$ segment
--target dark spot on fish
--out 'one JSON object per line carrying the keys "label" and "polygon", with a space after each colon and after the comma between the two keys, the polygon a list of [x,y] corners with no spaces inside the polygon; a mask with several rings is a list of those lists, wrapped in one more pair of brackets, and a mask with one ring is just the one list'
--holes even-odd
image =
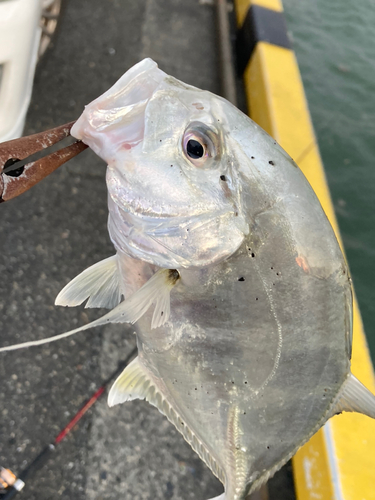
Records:
{"label": "dark spot on fish", "polygon": [[238,216],[238,212],[235,212],[235,216],[237,217]]}
{"label": "dark spot on fish", "polygon": [[277,274],[275,275],[280,276],[280,273],[278,272],[275,273]]}
{"label": "dark spot on fish", "polygon": [[171,283],[171,284],[175,285],[180,278],[180,276],[179,272],[175,269],[170,269],[169,271],[168,278]]}
{"label": "dark spot on fish", "polygon": [[274,166],[275,165],[274,161],[271,160],[268,162],[269,164]]}
{"label": "dark spot on fish", "polygon": [[161,140],[158,142],[162,142],[162,140]]}
{"label": "dark spot on fish", "polygon": [[247,384],[249,382],[246,381],[243,383]]}
{"label": "dark spot on fish", "polygon": [[237,280],[242,282],[245,281],[245,278],[243,277],[241,277]]}
{"label": "dark spot on fish", "polygon": [[271,267],[271,270],[273,270],[273,267]]}
{"label": "dark spot on fish", "polygon": [[165,312],[161,311],[161,315],[162,317],[164,313]]}
{"label": "dark spot on fish", "polygon": [[232,384],[234,384],[234,381],[231,381]]}
{"label": "dark spot on fish", "polygon": [[255,254],[253,253],[251,253],[251,257],[254,258],[255,256]]}
{"label": "dark spot on fish", "polygon": [[251,159],[255,159],[255,157],[253,156],[251,156]]}
{"label": "dark spot on fish", "polygon": [[173,167],[173,165],[170,165],[170,167]]}
{"label": "dark spot on fish", "polygon": [[256,301],[258,301],[258,297],[256,297]]}
{"label": "dark spot on fish", "polygon": [[220,178],[222,181],[226,181],[226,176],[225,175],[221,175]]}
{"label": "dark spot on fish", "polygon": [[267,449],[270,449],[270,446],[267,446]]}
{"label": "dark spot on fish", "polygon": [[246,412],[243,412],[244,415],[246,415]]}
{"label": "dark spot on fish", "polygon": [[197,390],[197,388],[194,389]]}

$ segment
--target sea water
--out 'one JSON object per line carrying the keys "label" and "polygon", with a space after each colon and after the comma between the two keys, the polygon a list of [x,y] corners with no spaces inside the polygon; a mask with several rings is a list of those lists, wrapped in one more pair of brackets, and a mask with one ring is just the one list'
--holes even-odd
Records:
{"label": "sea water", "polygon": [[375,361],[375,0],[363,0],[356,2],[345,0],[283,0],[288,29],[298,61],[318,142],[355,288],[373,361]]}

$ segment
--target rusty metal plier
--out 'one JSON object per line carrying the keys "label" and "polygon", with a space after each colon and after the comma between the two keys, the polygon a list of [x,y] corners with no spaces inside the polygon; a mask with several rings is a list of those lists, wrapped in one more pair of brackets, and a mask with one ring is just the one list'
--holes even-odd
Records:
{"label": "rusty metal plier", "polygon": [[61,141],[70,135],[70,130],[74,123],[74,121],[43,132],[5,142],[0,144],[0,203],[11,199],[21,194],[29,189],[55,170],[60,166],[81,152],[88,147],[81,141],[77,141],[70,145],[49,154],[41,158],[26,163],[22,161],[33,155],[46,149]]}

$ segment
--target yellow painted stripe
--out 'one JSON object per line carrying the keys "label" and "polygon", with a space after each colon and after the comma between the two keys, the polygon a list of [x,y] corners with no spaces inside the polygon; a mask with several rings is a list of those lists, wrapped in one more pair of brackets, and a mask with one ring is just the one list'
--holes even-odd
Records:
{"label": "yellow painted stripe", "polygon": [[273,10],[280,12],[282,12],[283,8],[281,0],[235,0],[235,5],[237,22],[238,26],[241,26],[251,5],[256,5]]}
{"label": "yellow painted stripe", "polygon": [[[320,156],[294,51],[259,41],[244,74],[244,83],[251,117],[279,142],[299,165],[317,194],[343,248],[333,207]],[[335,417],[304,446],[294,457],[293,462],[297,500],[375,500],[375,421],[358,414],[345,413]],[[352,371],[369,389],[375,392],[375,378],[357,303],[355,298],[353,323],[354,329]],[[237,19],[240,26],[245,17],[250,1],[236,0]]]}

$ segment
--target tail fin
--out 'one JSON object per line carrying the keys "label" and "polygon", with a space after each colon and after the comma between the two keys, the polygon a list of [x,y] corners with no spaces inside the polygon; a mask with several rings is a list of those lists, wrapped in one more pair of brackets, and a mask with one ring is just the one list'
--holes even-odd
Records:
{"label": "tail fin", "polygon": [[334,409],[334,414],[344,411],[361,413],[375,419],[375,397],[354,375],[350,374],[348,378],[345,382],[341,390],[341,393]]}

